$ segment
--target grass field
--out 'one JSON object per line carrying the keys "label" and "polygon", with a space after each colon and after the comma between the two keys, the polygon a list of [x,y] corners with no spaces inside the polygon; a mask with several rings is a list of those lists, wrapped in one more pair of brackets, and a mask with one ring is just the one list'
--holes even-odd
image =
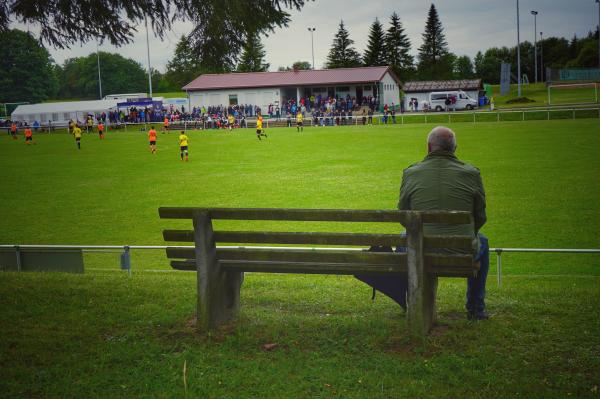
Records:
{"label": "grass field", "polygon": [[[256,397],[599,397],[600,388],[600,257],[592,255],[503,255],[504,285],[499,289],[494,280],[494,257],[488,283],[488,304],[492,320],[474,324],[466,321],[463,313],[464,281],[443,278],[438,295],[440,324],[425,343],[410,343],[405,336],[405,319],[401,309],[382,296],[370,302],[370,289],[349,277],[248,274],[242,289],[242,310],[238,322],[228,330],[206,336],[193,332],[195,274],[160,272],[169,268],[161,251],[134,252],[131,279],[119,271],[117,254],[87,254],[85,275],[0,272],[0,323],[4,335],[0,343],[0,397],[178,397],[187,396],[223,398]],[[293,129],[270,129],[268,139],[259,142],[251,130],[190,132],[190,163],[179,161],[176,133],[159,135],[157,156],[149,154],[145,133],[109,133],[103,142],[95,135],[84,136],[80,152],[67,134],[37,135],[35,147],[0,135],[0,166],[4,172],[0,185],[0,243],[111,244],[162,244],[161,229],[187,227],[187,223],[158,219],[158,206],[200,206],[395,209],[402,169],[425,156],[425,137],[433,125],[413,124],[403,126],[308,128],[300,135]],[[599,248],[600,204],[599,120],[574,120],[452,124],[458,136],[458,157],[480,167],[488,197],[488,223],[483,230],[494,247]],[[303,229],[303,224],[264,224],[260,227]],[[240,222],[223,222],[217,227],[243,229],[251,226]],[[358,224],[355,231],[383,231],[381,226]],[[310,223],[315,232],[342,227]],[[278,344],[272,352],[262,349],[266,343]]]}
{"label": "grass field", "polygon": [[[548,105],[548,91],[545,83],[532,83],[522,85],[522,96],[535,101],[528,103],[519,103],[507,104],[507,101],[518,97],[518,85],[514,84],[510,85],[510,92],[504,96],[500,95],[500,85],[492,85],[496,107],[507,108],[536,107]],[[599,103],[596,99],[594,88],[591,86],[580,86],[582,87],[556,88],[551,89],[551,105],[562,105],[584,103]]]}

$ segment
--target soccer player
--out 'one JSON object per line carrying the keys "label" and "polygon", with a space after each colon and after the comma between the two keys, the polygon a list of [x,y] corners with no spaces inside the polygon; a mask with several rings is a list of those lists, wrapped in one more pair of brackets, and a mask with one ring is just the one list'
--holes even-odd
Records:
{"label": "soccer player", "polygon": [[102,141],[104,138],[104,129],[105,127],[101,120],[98,124],[98,129],[99,137]]}
{"label": "soccer player", "polygon": [[179,136],[180,152],[181,159],[183,162],[184,158],[184,154],[186,163],[188,160],[188,143],[189,139],[187,135],[182,130]]}
{"label": "soccer player", "polygon": [[30,127],[26,126],[25,131],[24,129],[25,141],[27,145],[31,145],[33,141],[32,134],[33,136],[32,131]]}
{"label": "soccer player", "polygon": [[235,120],[233,114],[230,113],[228,116],[228,127],[230,131],[233,129],[235,122]]}
{"label": "soccer player", "polygon": [[151,153],[155,154],[156,152],[156,147],[157,133],[153,126],[151,126],[151,128],[148,133],[149,142],[150,148]]}
{"label": "soccer player", "polygon": [[296,116],[297,128],[297,130],[298,132],[303,131],[303,116],[301,112],[298,112]]}
{"label": "soccer player", "polygon": [[169,120],[168,117],[165,116],[163,123],[163,128],[162,132],[165,133],[165,132],[168,133],[169,124]]}
{"label": "soccer player", "polygon": [[264,133],[263,126],[263,120],[261,115],[259,115],[257,119],[256,126],[256,131],[257,137],[260,141],[261,140],[261,136],[267,137],[266,133]]}
{"label": "soccer player", "polygon": [[87,133],[93,133],[93,119],[89,114],[86,121],[86,127]]}
{"label": "soccer player", "polygon": [[82,131],[78,124],[75,124],[73,128],[73,133],[72,133],[75,139],[78,149],[79,151],[81,148],[80,143],[82,135]]}
{"label": "soccer player", "polygon": [[10,133],[13,139],[15,140],[19,139],[17,137],[17,126],[15,122],[12,122],[10,129]]}

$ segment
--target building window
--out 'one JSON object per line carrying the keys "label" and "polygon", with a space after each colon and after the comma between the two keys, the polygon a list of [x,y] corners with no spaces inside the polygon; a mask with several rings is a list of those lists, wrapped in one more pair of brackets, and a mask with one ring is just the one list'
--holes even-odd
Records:
{"label": "building window", "polygon": [[366,91],[371,91],[372,89],[370,85],[366,85],[368,86],[363,86],[363,90]]}
{"label": "building window", "polygon": [[64,113],[63,115],[63,119],[65,120],[69,120],[70,118],[70,113]]}
{"label": "building window", "polygon": [[350,91],[349,86],[339,86],[341,87],[337,87],[336,90],[338,92],[348,92]]}
{"label": "building window", "polygon": [[233,94],[235,95],[229,95],[229,105],[238,105],[238,98],[237,94]]}
{"label": "building window", "polygon": [[59,119],[59,114],[57,113],[53,113],[52,116],[52,121],[58,121]]}
{"label": "building window", "polygon": [[327,91],[325,87],[316,87],[312,89],[312,92],[315,93],[323,93]]}

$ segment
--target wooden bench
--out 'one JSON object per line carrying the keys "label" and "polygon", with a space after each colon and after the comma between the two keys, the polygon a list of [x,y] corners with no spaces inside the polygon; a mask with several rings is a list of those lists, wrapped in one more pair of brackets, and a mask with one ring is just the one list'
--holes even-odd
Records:
{"label": "wooden bench", "polygon": [[[423,236],[423,223],[458,224],[469,224],[473,222],[469,212],[448,211],[432,212],[381,210],[266,209],[210,208],[178,208],[160,207],[159,214],[162,219],[191,219],[194,230],[163,230],[164,241],[177,242],[194,242],[195,248],[168,247],[166,252],[173,268],[180,270],[197,270],[197,283],[198,295],[197,312],[198,328],[205,330],[215,328],[231,320],[239,309],[240,289],[244,272],[354,275],[352,274],[397,275],[408,274],[407,323],[411,336],[423,337],[436,321],[435,303],[438,277],[469,277],[476,274],[478,266],[473,260],[472,236]],[[375,222],[397,224],[399,233],[405,227],[407,235],[397,234],[243,231],[214,231],[212,221],[223,219],[249,221]],[[216,243],[316,245],[337,246],[366,246],[379,245],[407,247],[406,253],[357,251],[350,248],[330,249],[288,248],[216,247]],[[439,249],[460,249],[465,254],[447,254]]]}

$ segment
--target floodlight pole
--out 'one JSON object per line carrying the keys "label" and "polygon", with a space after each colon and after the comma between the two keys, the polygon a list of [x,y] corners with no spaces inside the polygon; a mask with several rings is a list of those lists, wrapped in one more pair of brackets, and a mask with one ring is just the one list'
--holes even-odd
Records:
{"label": "floodlight pole", "polygon": [[534,57],[535,63],[534,61],[535,69],[535,83],[539,82],[538,81],[538,73],[537,52],[537,18],[538,12],[536,11],[531,11],[531,13],[534,17]]}
{"label": "floodlight pole", "polygon": [[102,100],[102,89],[101,78],[100,61],[99,52],[98,41],[96,41],[97,53],[97,66],[98,70],[99,86],[99,99]]}
{"label": "floodlight pole", "polygon": [[596,3],[598,3],[598,27],[599,37],[598,41],[599,43],[598,48],[599,52],[598,57],[598,66],[600,69],[600,0],[596,0]]}
{"label": "floodlight pole", "polygon": [[145,16],[146,37],[147,41],[147,50],[148,66],[148,70],[149,90],[149,95],[151,99],[153,98],[152,87],[151,71],[150,58],[149,39],[148,30],[147,17]]}
{"label": "floodlight pole", "polygon": [[314,54],[314,39],[313,35],[316,29],[317,28],[312,27],[308,27],[308,30],[311,34],[311,41],[312,59],[312,67],[313,71],[315,69]]}
{"label": "floodlight pole", "polygon": [[545,81],[544,77],[543,56],[543,32],[540,32],[540,79],[543,83]]}
{"label": "floodlight pole", "polygon": [[522,94],[521,89],[521,70],[520,49],[520,37],[519,16],[519,0],[517,0],[517,43],[517,71],[518,77],[517,75],[518,87],[518,97],[521,97]]}

